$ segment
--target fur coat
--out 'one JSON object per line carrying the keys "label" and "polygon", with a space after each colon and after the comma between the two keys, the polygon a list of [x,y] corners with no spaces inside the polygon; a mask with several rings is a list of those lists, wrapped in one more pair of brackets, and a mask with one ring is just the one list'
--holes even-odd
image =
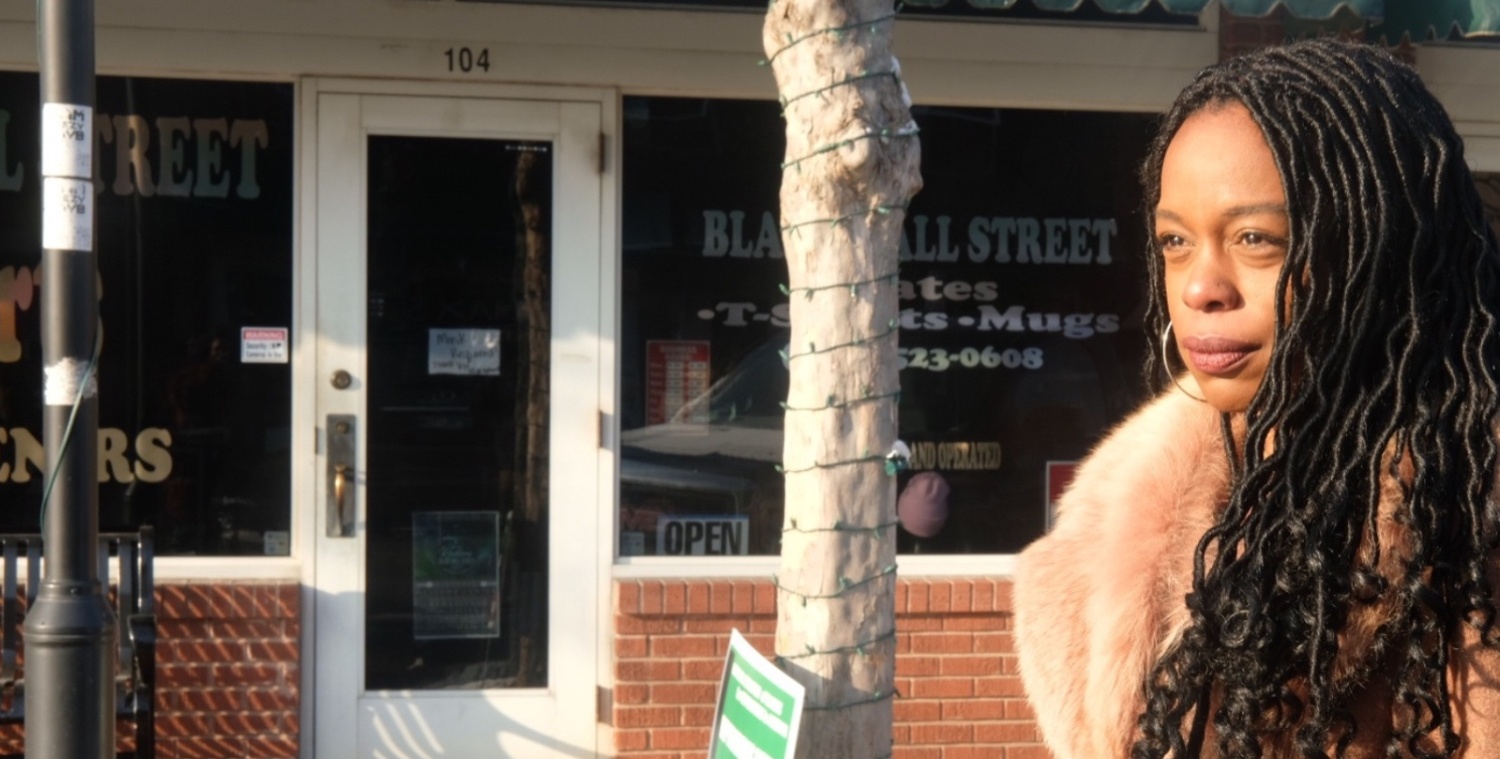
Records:
{"label": "fur coat", "polygon": [[[1015,625],[1020,671],[1044,739],[1057,759],[1116,759],[1127,756],[1139,732],[1135,721],[1144,710],[1143,684],[1158,656],[1180,637],[1188,622],[1184,598],[1190,589],[1194,548],[1227,498],[1229,478],[1218,412],[1174,389],[1140,410],[1114,430],[1088,457],[1060,501],[1054,530],[1028,547],[1018,558],[1014,589]],[[1450,660],[1449,679],[1457,731],[1465,740],[1459,755],[1466,759],[1500,759],[1500,651],[1484,648],[1466,625]],[[1387,728],[1369,729],[1389,722],[1390,695],[1384,686],[1370,682],[1359,689],[1352,706],[1359,729],[1349,757],[1382,757]],[[1342,637],[1334,677],[1354,667],[1386,611],[1378,604],[1353,611]],[[1382,546],[1400,546],[1400,528],[1389,518],[1380,520]],[[1400,550],[1385,550],[1379,568],[1395,576]],[[1381,513],[1390,515],[1400,491],[1393,485],[1386,490]],[[1206,757],[1215,756],[1212,724],[1204,744]],[[1268,756],[1291,757],[1291,751],[1271,747]]]}

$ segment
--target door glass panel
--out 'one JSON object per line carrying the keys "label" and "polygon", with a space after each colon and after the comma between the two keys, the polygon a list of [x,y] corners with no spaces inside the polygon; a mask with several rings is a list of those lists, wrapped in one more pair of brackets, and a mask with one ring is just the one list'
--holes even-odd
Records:
{"label": "door glass panel", "polygon": [[552,148],[544,142],[371,136],[368,142],[367,429],[366,688],[371,690],[542,687],[547,685],[548,436]]}

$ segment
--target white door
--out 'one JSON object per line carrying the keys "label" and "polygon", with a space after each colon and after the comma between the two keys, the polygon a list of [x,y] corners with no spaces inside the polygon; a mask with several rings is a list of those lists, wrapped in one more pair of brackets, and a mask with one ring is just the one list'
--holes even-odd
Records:
{"label": "white door", "polygon": [[601,376],[599,103],[320,92],[316,97],[314,216],[316,269],[317,445],[313,641],[313,757],[578,757],[595,755],[599,576],[599,433]]}

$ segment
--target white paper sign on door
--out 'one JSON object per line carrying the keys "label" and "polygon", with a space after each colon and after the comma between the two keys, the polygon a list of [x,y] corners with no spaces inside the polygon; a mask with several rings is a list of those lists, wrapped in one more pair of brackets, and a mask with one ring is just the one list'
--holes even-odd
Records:
{"label": "white paper sign on door", "polygon": [[495,376],[500,374],[500,329],[429,329],[429,375],[482,375]]}

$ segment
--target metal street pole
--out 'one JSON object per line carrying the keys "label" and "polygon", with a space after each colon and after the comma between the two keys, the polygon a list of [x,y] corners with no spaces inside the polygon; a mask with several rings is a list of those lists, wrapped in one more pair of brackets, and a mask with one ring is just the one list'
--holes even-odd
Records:
{"label": "metal street pole", "polygon": [[98,581],[97,396],[96,370],[100,335],[97,303],[92,181],[93,109],[95,101],[94,11],[93,0],[39,0],[38,33],[42,108],[42,347],[44,370],[44,435],[47,469],[43,519],[45,569],[38,597],[24,619],[26,698],[25,729],[26,754],[34,759],[102,759],[114,755],[113,636],[115,622]]}

